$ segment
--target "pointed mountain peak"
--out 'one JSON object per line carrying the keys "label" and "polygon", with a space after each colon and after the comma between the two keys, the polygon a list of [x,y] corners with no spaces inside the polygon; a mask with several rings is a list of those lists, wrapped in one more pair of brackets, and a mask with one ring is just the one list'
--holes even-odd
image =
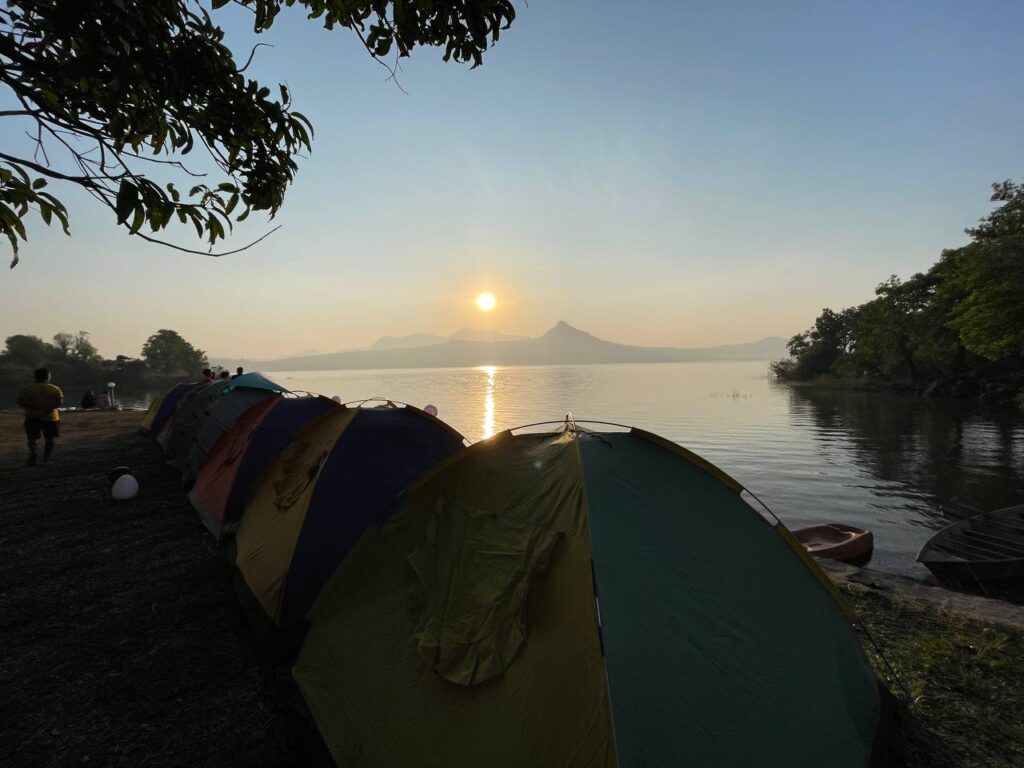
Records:
{"label": "pointed mountain peak", "polygon": [[469,326],[463,326],[453,333],[447,336],[448,339],[455,340],[460,340],[475,339],[481,336],[485,336],[488,332],[475,329]]}
{"label": "pointed mountain peak", "polygon": [[585,338],[591,339],[595,337],[588,333],[572,326],[564,320],[560,320],[542,336],[542,338],[551,339],[569,339],[576,338],[580,339]]}

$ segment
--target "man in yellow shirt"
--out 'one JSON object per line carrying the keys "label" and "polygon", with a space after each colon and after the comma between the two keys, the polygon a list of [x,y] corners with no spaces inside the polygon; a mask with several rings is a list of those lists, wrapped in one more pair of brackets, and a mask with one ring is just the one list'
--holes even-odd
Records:
{"label": "man in yellow shirt", "polygon": [[61,389],[50,383],[50,371],[43,367],[34,372],[35,382],[25,387],[17,397],[17,404],[25,410],[24,430],[26,434],[29,451],[29,456],[26,463],[30,466],[37,464],[37,442],[41,435],[44,439],[44,447],[43,464],[47,463],[53,451],[55,438],[59,436],[59,408],[63,402],[63,394]]}

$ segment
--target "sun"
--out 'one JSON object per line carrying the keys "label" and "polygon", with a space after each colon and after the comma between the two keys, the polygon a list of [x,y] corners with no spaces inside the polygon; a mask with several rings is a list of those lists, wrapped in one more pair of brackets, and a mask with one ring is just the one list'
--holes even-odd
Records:
{"label": "sun", "polygon": [[490,292],[481,292],[476,296],[475,303],[478,308],[479,309],[484,312],[489,312],[495,308],[497,302],[495,296]]}

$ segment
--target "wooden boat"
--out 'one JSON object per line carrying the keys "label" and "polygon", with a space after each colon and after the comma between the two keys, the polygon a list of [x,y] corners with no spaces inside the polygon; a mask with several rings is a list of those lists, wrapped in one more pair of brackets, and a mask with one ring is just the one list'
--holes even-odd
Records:
{"label": "wooden boat", "polygon": [[927,567],[942,585],[951,588],[975,592],[993,597],[1024,598],[1024,504],[979,514],[948,526],[935,533],[922,547],[916,559]]}
{"label": "wooden boat", "polygon": [[792,532],[795,538],[814,556],[836,560],[860,566],[866,565],[870,561],[873,551],[873,535],[870,531],[837,523],[801,528]]}

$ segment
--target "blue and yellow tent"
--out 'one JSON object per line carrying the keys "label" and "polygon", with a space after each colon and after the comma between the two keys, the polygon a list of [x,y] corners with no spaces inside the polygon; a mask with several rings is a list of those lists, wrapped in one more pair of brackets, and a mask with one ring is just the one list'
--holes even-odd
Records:
{"label": "blue and yellow tent", "polygon": [[172,387],[165,387],[154,395],[150,402],[137,431],[141,434],[149,434],[153,422],[162,402]]}
{"label": "blue and yellow tent", "polygon": [[260,484],[248,501],[236,537],[235,564],[264,615],[277,625],[286,627],[302,621],[323,585],[373,521],[380,520],[403,491],[435,465],[464,448],[464,438],[445,423],[416,408],[390,405],[379,407],[336,407],[305,426],[281,455],[268,466]]}
{"label": "blue and yellow tent", "polygon": [[197,382],[188,382],[174,385],[159,396],[155,397],[145,415],[139,431],[145,434],[158,434],[175,412],[177,405],[191,392],[201,385]]}
{"label": "blue and yellow tent", "polygon": [[596,766],[756,766],[760,768],[863,768],[870,763],[881,703],[877,681],[833,588],[780,522],[766,518],[747,503],[737,482],[712,465],[673,443],[641,430],[591,432],[569,423],[555,431],[498,435],[458,454],[415,485],[389,520],[365,533],[333,575],[316,603],[294,676],[336,762],[346,768]]}
{"label": "blue and yellow tent", "polygon": [[246,411],[220,439],[201,468],[195,484],[189,494],[190,501],[204,523],[213,535],[220,539],[236,530],[246,503],[267,465],[290,444],[296,433],[312,420],[340,406],[331,399],[322,396],[308,397],[279,397],[270,404],[263,400]]}

